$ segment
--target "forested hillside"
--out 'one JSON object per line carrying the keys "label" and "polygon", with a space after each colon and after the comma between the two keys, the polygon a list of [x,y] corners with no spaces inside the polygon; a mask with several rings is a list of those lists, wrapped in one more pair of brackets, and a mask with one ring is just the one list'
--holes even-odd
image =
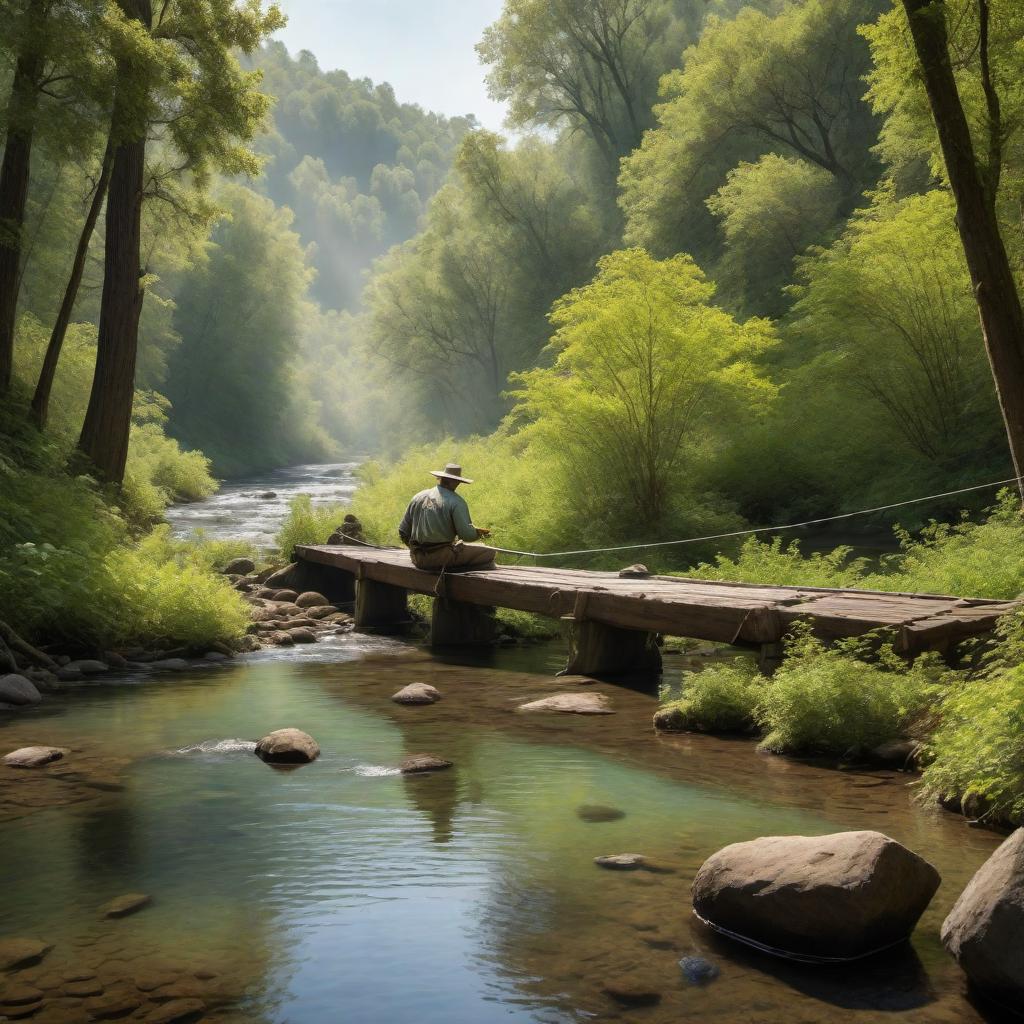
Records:
{"label": "forested hillside", "polygon": [[[494,94],[509,101],[513,126],[542,133],[511,141],[475,131],[462,142],[449,180],[428,210],[420,233],[376,264],[358,337],[369,354],[387,360],[389,397],[400,382],[414,410],[387,432],[392,446],[498,430],[489,440],[418,452],[409,465],[460,449],[495,477],[495,515],[506,537],[530,546],[578,546],[621,538],[681,536],[751,520],[825,514],[1010,475],[1008,450],[931,112],[911,55],[906,14],[887,0],[821,0],[739,5],[653,0],[606,0],[586,5],[512,0],[478,46]],[[981,59],[979,6],[966,0],[950,5],[951,49],[976,143],[993,166],[999,217],[1014,267],[1021,271],[1019,82],[1024,11],[1007,0],[986,5],[986,59]],[[687,325],[721,319],[753,341],[737,349],[719,327],[704,338]],[[520,507],[507,501],[510,479],[542,488],[545,498]],[[990,131],[984,70],[1001,101],[1001,119]],[[957,501],[909,516],[952,513]]]}
{"label": "forested hillside", "polygon": [[[0,175],[0,372],[10,444],[12,522],[52,484],[54,466],[99,483],[130,531],[157,521],[168,501],[208,495],[218,477],[356,452],[382,456],[365,470],[359,507],[388,541],[396,508],[424,465],[457,456],[482,480],[476,495],[504,542],[533,549],[659,539],[878,504],[1009,476],[1010,460],[976,299],[956,222],[956,205],[903,6],[886,0],[554,0],[511,0],[477,45],[493,96],[508,103],[508,137],[481,128],[472,116],[443,117],[273,41],[283,18],[274,6],[218,0],[153,8],[144,0],[3,0],[4,159]],[[984,182],[980,221],[990,215],[1020,279],[1024,10],[1010,0],[953,0],[948,7],[949,53]],[[15,527],[10,538],[53,543],[47,531]],[[963,498],[910,515],[954,515]],[[678,551],[681,565],[713,552]]]}

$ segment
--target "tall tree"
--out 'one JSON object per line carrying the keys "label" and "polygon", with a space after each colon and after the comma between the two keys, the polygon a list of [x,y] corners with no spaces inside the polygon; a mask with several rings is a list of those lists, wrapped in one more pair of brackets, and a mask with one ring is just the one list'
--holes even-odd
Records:
{"label": "tall tree", "polygon": [[[1003,416],[1016,476],[1024,478],[1024,312],[1000,228],[996,208],[1001,166],[1004,129],[999,95],[991,73],[989,54],[990,7],[988,0],[977,0],[979,65],[986,110],[985,157],[979,161],[950,58],[945,0],[902,0],[943,154],[948,180],[957,205],[957,224],[978,306],[987,351]],[[1024,479],[1018,482],[1024,496]]]}
{"label": "tall tree", "polygon": [[[117,65],[111,131],[113,152],[105,224],[105,266],[99,325],[96,373],[78,446],[103,480],[119,484],[124,476],[134,392],[139,323],[146,271],[140,264],[142,204],[147,195],[184,202],[176,182],[184,176],[201,188],[214,168],[233,174],[255,171],[255,159],[244,145],[255,133],[267,109],[267,98],[257,91],[258,74],[243,72],[231,51],[237,48],[248,54],[284,21],[274,5],[264,14],[260,0],[247,0],[239,6],[230,0],[162,0],[156,12],[150,0],[117,0],[117,17],[112,18],[111,43]],[[147,144],[151,133],[160,144],[161,163],[154,162],[147,171]]]}
{"label": "tall tree", "polygon": [[621,205],[627,217],[626,239],[660,254],[686,250],[705,263],[715,256],[717,240],[704,203],[740,161],[753,162],[766,153],[798,158],[831,176],[842,196],[842,212],[849,213],[864,189],[876,181],[880,166],[870,150],[877,140],[877,122],[869,106],[862,101],[860,79],[870,67],[869,49],[858,33],[859,25],[876,17],[885,0],[809,0],[784,6],[776,16],[747,7],[731,20],[712,18],[697,44],[685,53],[682,68],[665,76],[661,87],[665,102],[656,109],[658,128],[647,133],[640,148],[623,162]]}
{"label": "tall tree", "polygon": [[36,114],[44,77],[49,17],[55,0],[27,0],[20,3],[3,5],[9,10],[0,11],[15,40],[16,58],[6,114],[6,135],[3,159],[0,169],[0,397],[9,390],[13,371],[14,334],[22,256],[22,238],[28,194],[31,156],[36,124]]}
{"label": "tall tree", "polygon": [[108,142],[76,247],[71,269],[58,312],[55,319],[31,404],[31,417],[41,430],[47,423],[50,396],[61,353],[84,273],[89,249],[99,215],[105,201],[110,180],[113,160],[112,146]]}
{"label": "tall tree", "polygon": [[650,121],[659,75],[668,69],[683,46],[683,36],[666,0],[506,0],[501,18],[487,29],[477,48],[482,60],[493,67],[487,79],[493,96],[511,102],[511,120],[518,125],[534,124],[585,131],[598,149],[612,180],[617,176],[619,159],[637,146]]}

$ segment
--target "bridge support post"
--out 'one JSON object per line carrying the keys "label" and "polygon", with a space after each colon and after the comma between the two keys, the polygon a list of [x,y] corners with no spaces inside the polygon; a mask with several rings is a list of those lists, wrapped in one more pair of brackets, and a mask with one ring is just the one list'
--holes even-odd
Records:
{"label": "bridge support post", "polygon": [[430,642],[432,647],[459,646],[483,646],[492,644],[497,634],[497,625],[494,608],[455,601],[439,596],[433,602],[431,621]]}
{"label": "bridge support post", "polygon": [[771,676],[782,663],[784,656],[784,644],[781,642],[761,643],[756,661],[758,669],[763,675]]}
{"label": "bridge support post", "polygon": [[363,578],[358,581],[356,588],[354,623],[356,628],[371,628],[383,631],[391,630],[398,631],[408,623],[410,619],[407,603],[407,593],[405,589]]}
{"label": "bridge support post", "polygon": [[570,627],[570,649],[567,667],[562,674],[610,676],[659,673],[662,667],[661,656],[656,643],[656,634],[610,626],[591,621],[576,621]]}

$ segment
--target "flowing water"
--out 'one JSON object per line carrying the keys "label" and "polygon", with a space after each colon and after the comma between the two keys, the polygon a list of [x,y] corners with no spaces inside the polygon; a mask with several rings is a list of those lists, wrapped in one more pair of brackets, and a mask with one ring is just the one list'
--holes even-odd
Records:
{"label": "flowing water", "polygon": [[359,462],[348,462],[318,465],[301,465],[271,471],[255,477],[225,483],[209,500],[175,506],[168,510],[167,518],[175,535],[186,536],[198,530],[213,539],[241,538],[264,548],[273,546],[275,536],[287,512],[290,500],[300,494],[309,494],[315,504],[347,503],[356,486],[353,474]]}
{"label": "flowing water", "polygon": [[[677,1022],[971,1022],[989,1019],[964,996],[962,975],[937,940],[941,920],[969,878],[1000,840],[937,808],[915,804],[909,777],[889,771],[840,772],[758,753],[751,741],[653,734],[649,722],[658,698],[648,690],[598,683],[617,713],[598,717],[522,714],[517,705],[571,686],[553,678],[566,653],[559,643],[443,660],[410,643],[352,634],[304,648],[269,651],[182,674],[84,684],[19,715],[0,716],[0,752],[37,742],[70,748],[65,759],[41,771],[0,770],[0,938],[33,937],[54,945],[42,963],[0,978],[0,1017],[27,984],[44,994],[33,1021],[82,1022],[106,1014],[145,1020],[160,1000],[201,999],[206,1020],[276,1024],[469,1024],[590,1021]],[[944,882],[908,948],[845,968],[797,967],[731,945],[707,933],[690,914],[689,885],[702,860],[725,844],[768,834],[813,834],[861,828],[884,831],[935,863]],[[289,771],[267,767],[252,754],[252,739],[284,725],[308,730],[323,748],[317,762]],[[419,778],[396,773],[402,757],[422,751],[451,759],[451,770]],[[436,685],[444,699],[430,707],[398,707],[390,695],[416,679]],[[711,985],[690,987],[677,964],[687,955],[706,956],[721,972]],[[610,872],[594,865],[595,856],[641,852],[658,871]],[[99,907],[125,893],[146,893],[152,902],[129,918],[105,919]],[[669,661],[671,676],[700,660],[676,655]],[[657,1005],[624,1007],[620,999],[632,991]]]}

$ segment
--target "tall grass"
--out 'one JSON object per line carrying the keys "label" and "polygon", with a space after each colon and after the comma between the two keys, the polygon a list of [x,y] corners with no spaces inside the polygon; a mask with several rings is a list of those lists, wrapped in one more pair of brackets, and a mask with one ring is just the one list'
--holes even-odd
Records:
{"label": "tall grass", "polygon": [[312,545],[325,543],[331,534],[340,524],[349,510],[348,506],[336,503],[314,506],[310,495],[298,495],[289,502],[289,510],[276,537],[276,544],[282,557],[289,558],[294,547],[298,545]]}

